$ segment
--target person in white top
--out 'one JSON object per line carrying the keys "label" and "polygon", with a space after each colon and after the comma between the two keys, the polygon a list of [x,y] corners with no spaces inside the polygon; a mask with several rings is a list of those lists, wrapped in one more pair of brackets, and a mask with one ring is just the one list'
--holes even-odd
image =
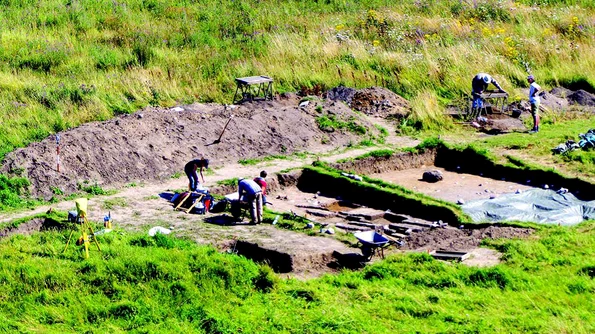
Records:
{"label": "person in white top", "polygon": [[533,117],[534,123],[533,129],[530,132],[534,133],[539,131],[539,120],[540,120],[538,111],[539,111],[540,98],[537,94],[542,88],[536,83],[533,75],[529,75],[526,80],[530,83],[529,100],[531,107],[531,112]]}

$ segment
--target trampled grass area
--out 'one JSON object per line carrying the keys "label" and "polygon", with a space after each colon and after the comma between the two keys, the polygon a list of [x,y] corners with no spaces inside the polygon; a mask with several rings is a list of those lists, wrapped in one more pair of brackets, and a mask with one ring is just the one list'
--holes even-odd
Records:
{"label": "trampled grass area", "polygon": [[586,222],[574,228],[552,227],[542,228],[529,240],[498,240],[485,243],[504,253],[504,263],[495,267],[482,269],[438,262],[426,254],[395,255],[357,272],[346,271],[339,274],[306,281],[279,278],[268,269],[236,255],[218,253],[213,249],[168,236],[151,237],[119,231],[100,237],[102,253],[92,249],[90,259],[83,261],[78,247],[72,245],[62,254],[68,232],[48,232],[0,240],[0,331],[15,332],[111,332],[260,333],[286,332],[303,333],[392,333],[396,332],[451,333],[473,332],[478,333],[589,333],[595,331],[595,261],[595,222]]}
{"label": "trampled grass area", "polygon": [[44,138],[49,134],[93,120],[104,120],[120,114],[133,112],[148,105],[169,106],[197,101],[231,102],[236,77],[263,74],[273,76],[278,92],[301,90],[306,93],[315,93],[340,84],[358,87],[377,85],[386,87],[410,100],[413,106],[413,122],[421,121],[424,128],[435,128],[449,122],[440,113],[446,103],[455,103],[468,93],[471,77],[481,70],[493,74],[508,91],[524,86],[527,69],[533,73],[544,88],[560,85],[593,90],[595,41],[593,37],[595,8],[591,0],[461,1],[410,1],[398,2],[382,0],[344,1],[239,1],[135,0],[25,1],[5,0],[0,13],[0,131],[0,157],[16,148]]}

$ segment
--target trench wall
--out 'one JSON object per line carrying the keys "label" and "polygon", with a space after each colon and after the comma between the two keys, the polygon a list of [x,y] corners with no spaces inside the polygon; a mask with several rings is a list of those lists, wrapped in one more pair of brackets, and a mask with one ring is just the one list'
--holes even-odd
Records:
{"label": "trench wall", "polygon": [[328,165],[332,168],[359,174],[367,175],[392,171],[399,170],[404,170],[414,168],[418,168],[424,165],[434,165],[437,153],[436,149],[429,149],[419,153],[406,152],[393,154],[389,156],[380,156],[382,157],[369,156],[364,158],[338,163],[332,163]]}
{"label": "trench wall", "polygon": [[543,169],[537,167],[508,165],[498,164],[471,148],[460,149],[450,148],[444,145],[440,145],[437,150],[435,165],[449,170],[464,173],[472,174],[499,180],[503,179],[521,184],[526,184],[529,180],[531,185],[536,186],[548,185],[554,189],[565,188],[569,189],[577,198],[588,201],[595,199],[595,185],[587,181],[577,178],[567,177],[553,170]]}
{"label": "trench wall", "polygon": [[304,169],[301,176],[298,180],[297,186],[301,191],[314,193],[319,191],[326,196],[336,197],[372,208],[382,210],[388,210],[434,221],[441,220],[452,225],[457,225],[463,222],[467,223],[471,221],[458,206],[411,191],[398,186],[371,182],[367,179],[363,182],[353,180],[343,176],[339,172],[318,167],[309,167]]}

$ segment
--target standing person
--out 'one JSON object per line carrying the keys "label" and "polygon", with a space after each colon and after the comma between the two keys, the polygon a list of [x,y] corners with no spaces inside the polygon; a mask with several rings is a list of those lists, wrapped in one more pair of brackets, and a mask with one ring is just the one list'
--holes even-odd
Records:
{"label": "standing person", "polygon": [[529,100],[531,107],[531,111],[533,118],[534,124],[533,129],[529,132],[534,133],[539,132],[539,123],[540,119],[538,111],[539,111],[540,98],[537,94],[542,88],[536,83],[533,75],[530,75],[526,78],[530,85],[529,96]]}
{"label": "standing person", "polygon": [[257,183],[252,180],[248,179],[241,179],[241,177],[238,181],[238,199],[242,201],[242,195],[244,195],[245,193],[244,200],[250,204],[250,208],[251,224],[260,224],[262,221],[263,210],[262,207],[262,191],[260,187]]}
{"label": "standing person", "polygon": [[472,80],[472,95],[473,99],[472,108],[472,115],[474,116],[477,115],[478,117],[484,105],[484,101],[481,95],[484,91],[486,91],[490,83],[494,85],[501,93],[506,93],[501,87],[495,79],[488,74],[484,73],[478,73]]}
{"label": "standing person", "polygon": [[265,179],[267,176],[267,172],[263,170],[263,171],[260,172],[260,176],[255,178],[254,180],[260,187],[262,191],[262,199],[263,205],[266,205],[267,201],[267,196],[266,198],[267,192],[267,183]]}
{"label": "standing person", "polygon": [[209,165],[209,159],[195,159],[190,161],[185,165],[184,170],[189,180],[189,191],[196,191],[200,184],[199,182],[197,170],[198,170],[203,183],[205,182],[203,173],[203,169],[207,169]]}

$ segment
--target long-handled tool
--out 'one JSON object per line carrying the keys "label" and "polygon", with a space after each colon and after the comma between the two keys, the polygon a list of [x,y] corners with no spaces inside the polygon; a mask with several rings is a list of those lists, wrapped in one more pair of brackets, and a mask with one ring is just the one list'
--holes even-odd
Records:
{"label": "long-handled tool", "polygon": [[233,115],[232,114],[226,123],[218,139],[209,144],[207,144],[207,146],[220,143],[221,141],[221,139],[228,125],[231,121],[233,117]]}

